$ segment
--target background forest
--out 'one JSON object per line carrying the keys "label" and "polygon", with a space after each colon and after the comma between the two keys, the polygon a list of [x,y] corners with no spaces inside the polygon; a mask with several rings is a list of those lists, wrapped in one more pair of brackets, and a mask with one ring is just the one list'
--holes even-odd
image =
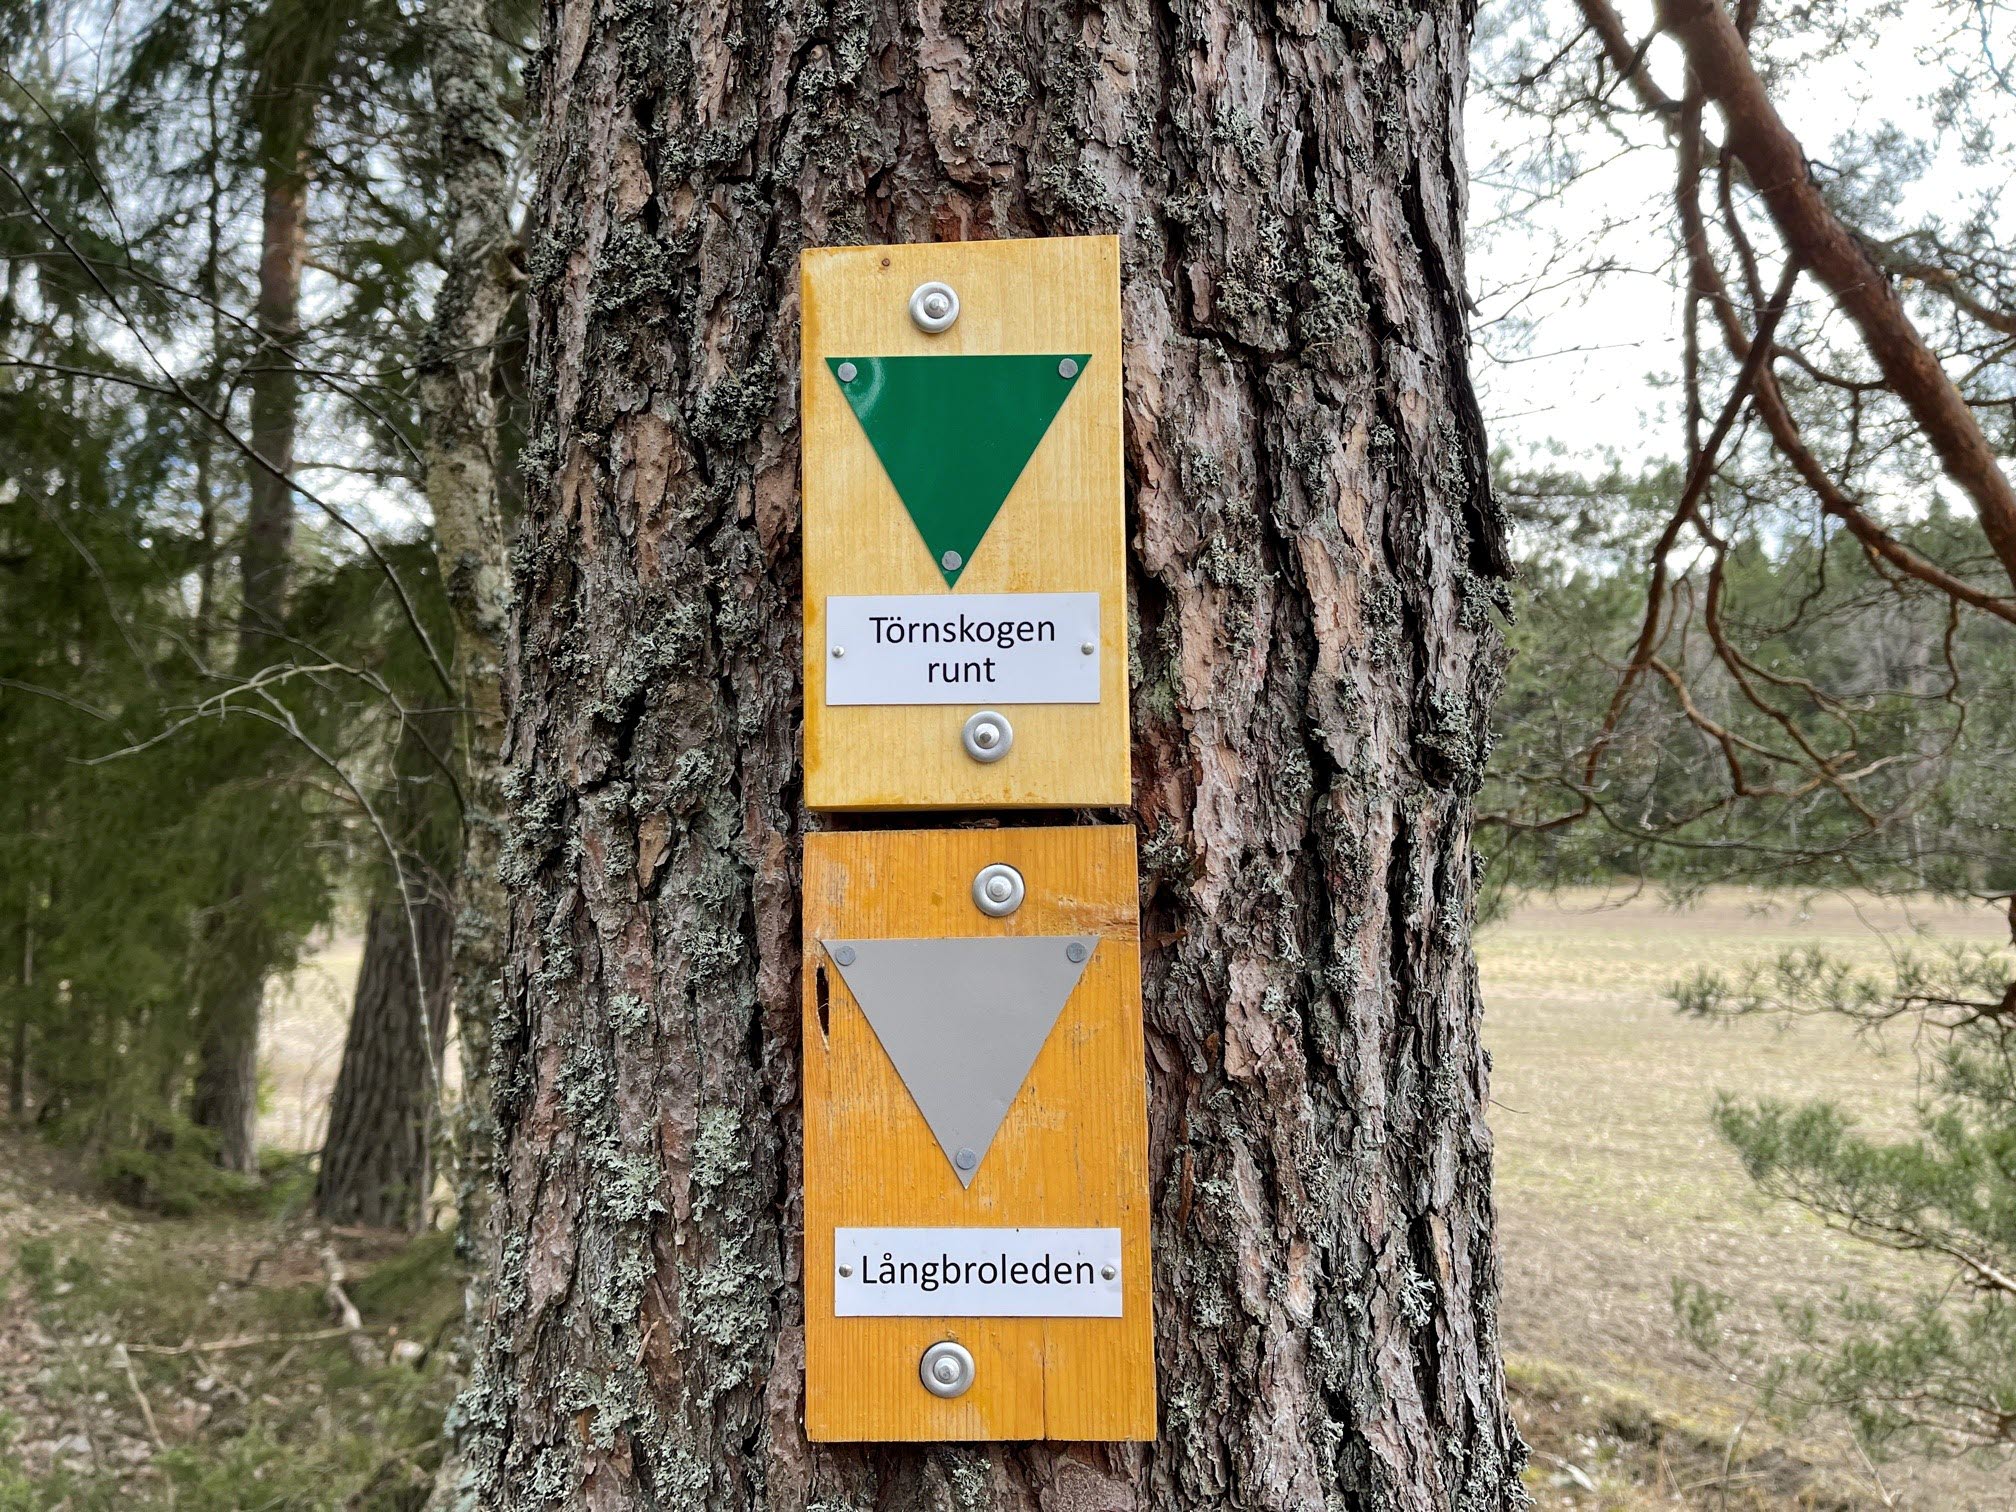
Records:
{"label": "background forest", "polygon": [[[1493,1053],[1513,1384],[1543,1506],[2016,1506],[2016,791],[2016,255],[2011,234],[2016,25],[1996,6],[1908,0],[1610,8],[1609,0],[1503,0],[1481,13],[1472,84],[1472,266],[1480,384],[1522,561],[1514,603],[1494,604],[1512,643],[1478,815],[1488,904],[1478,935]],[[0,0],[0,1067],[0,1508],[423,1506],[449,1460],[442,1426],[461,1367],[464,1261],[488,1191],[485,1074],[517,795],[500,764],[510,545],[523,475],[552,466],[527,439],[525,292],[566,275],[564,253],[524,212],[537,19],[530,6],[469,0],[167,0],[135,7]]]}

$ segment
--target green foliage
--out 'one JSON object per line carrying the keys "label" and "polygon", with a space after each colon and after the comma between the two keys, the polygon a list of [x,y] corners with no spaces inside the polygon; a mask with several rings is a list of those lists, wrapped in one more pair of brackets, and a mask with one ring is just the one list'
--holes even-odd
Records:
{"label": "green foliage", "polygon": [[96,1179],[106,1193],[126,1205],[172,1217],[187,1217],[210,1210],[276,1214],[300,1209],[313,1178],[304,1156],[268,1152],[256,1177],[220,1169],[216,1162],[216,1139],[213,1133],[173,1118],[154,1132],[145,1145],[113,1145],[97,1160]]}
{"label": "green foliage", "polygon": [[[10,68],[0,79],[0,318],[0,854],[0,1061],[25,1046],[34,1116],[53,1136],[96,1146],[115,1189],[165,1211],[252,1195],[198,1174],[185,1111],[201,1010],[288,968],[347,887],[378,888],[378,871],[424,851],[436,886],[458,817],[444,765],[453,713],[413,619],[443,659],[453,651],[431,551],[411,525],[377,525],[409,514],[419,462],[411,374],[438,235],[425,209],[434,151],[423,130],[416,18],[396,5],[188,4],[170,0],[118,35],[119,49],[83,68],[32,39],[82,28],[86,15],[60,3],[9,40]],[[321,509],[300,499],[289,606],[248,666],[238,654],[237,562],[252,468],[243,451],[250,373],[271,362],[249,313],[257,284],[262,176],[284,158],[309,182],[311,243],[295,479],[311,494],[331,478],[363,480]],[[362,515],[375,557],[348,525]],[[436,726],[416,761],[415,727]]]}
{"label": "green foliage", "polygon": [[[1675,990],[1682,1009],[1699,1015],[1820,1014],[1847,1018],[1874,1029],[1899,1022],[1920,1038],[1924,1087],[1909,1136],[1870,1132],[1851,1111],[1827,1102],[1722,1101],[1713,1124],[1764,1192],[1808,1209],[1833,1227],[1874,1244],[1926,1257],[1932,1279],[1912,1297],[1841,1296],[1830,1309],[1787,1314],[1792,1347],[1764,1363],[1759,1377],[1772,1404],[1797,1413],[1828,1407],[1845,1415],[1870,1451],[1906,1449],[1934,1452],[2016,1450],[2016,1020],[2008,984],[2016,975],[2011,953],[1973,948],[1905,953],[1888,976],[1855,970],[1814,951],[1791,952],[1733,978],[1705,971]],[[1718,1301],[1701,1289],[1682,1287],[1675,1298],[1689,1336],[1710,1350],[1729,1348],[1717,1329]]]}

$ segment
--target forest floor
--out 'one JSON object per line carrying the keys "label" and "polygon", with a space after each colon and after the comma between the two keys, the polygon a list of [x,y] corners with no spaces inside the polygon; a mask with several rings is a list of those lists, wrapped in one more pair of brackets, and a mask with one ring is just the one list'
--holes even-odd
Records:
{"label": "forest floor", "polygon": [[[1730,891],[1683,911],[1584,893],[1526,906],[1481,933],[1506,1284],[1502,1322],[1518,1419],[1535,1452],[1527,1483],[1542,1509],[1910,1508],[1917,1512],[2016,1509],[2016,1470],[1904,1461],[1870,1466],[1836,1425],[1773,1423],[1745,1385],[1684,1342],[1670,1301],[1676,1277],[1735,1295],[1734,1335],[1765,1354],[1784,1345],[1777,1305],[1824,1299],[1845,1285],[1897,1291],[1915,1279],[1909,1262],[1850,1243],[1795,1211],[1760,1199],[1706,1122],[1716,1094],[1835,1097],[1879,1126],[1903,1126],[1916,1086],[1912,1047],[1819,1024],[1710,1026],[1678,1017],[1665,992],[1701,965],[1728,967],[1800,944],[1876,962],[1905,935],[1998,940],[1990,915]],[[297,1164],[236,1210],[164,1219],[109,1202],[87,1168],[23,1134],[0,1130],[0,1512],[337,1508],[405,1512],[419,1504],[448,1387],[436,1346],[454,1321],[460,1296],[444,1235],[417,1242],[316,1229],[304,1219],[305,1175]],[[276,1152],[316,1146],[340,1052],[358,942],[330,940],[269,1001],[262,1140]],[[367,1336],[359,1341],[331,1329],[325,1247],[342,1263]]]}

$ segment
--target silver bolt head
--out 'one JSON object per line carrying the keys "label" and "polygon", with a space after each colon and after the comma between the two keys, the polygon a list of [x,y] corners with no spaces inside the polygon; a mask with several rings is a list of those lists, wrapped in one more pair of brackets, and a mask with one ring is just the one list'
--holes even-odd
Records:
{"label": "silver bolt head", "polygon": [[968,717],[962,728],[961,739],[967,754],[976,761],[990,763],[1002,759],[1012,747],[1014,739],[1012,727],[1005,716],[994,710],[981,710]]}
{"label": "silver bolt head", "polygon": [[1074,378],[1079,372],[1078,363],[1073,359],[1068,357],[1061,360],[1058,365],[1058,371],[1061,378],[1068,379]]}
{"label": "silver bolt head", "polygon": [[941,558],[941,562],[944,569],[950,571],[957,570],[962,566],[963,558],[959,552],[947,550]]}
{"label": "silver bolt head", "polygon": [[1066,959],[1075,964],[1084,962],[1088,955],[1087,947],[1081,942],[1072,942],[1066,946]]}
{"label": "silver bolt head", "polygon": [[950,1385],[957,1381],[961,1373],[958,1362],[950,1358],[940,1358],[932,1365],[932,1374],[942,1384]]}
{"label": "silver bolt head", "polygon": [[852,1264],[842,1263],[838,1265],[838,1274],[844,1278],[853,1276],[854,1271]]}
{"label": "silver bolt head", "polygon": [[911,295],[908,308],[913,322],[929,335],[944,332],[958,319],[959,301],[956,292],[944,282],[932,281],[919,285]]}
{"label": "silver bolt head", "polygon": [[1081,644],[1081,654],[1088,656],[1095,654],[1097,648],[1095,643],[1091,641],[1086,641]]}
{"label": "silver bolt head", "polygon": [[1012,895],[1013,883],[1005,877],[997,875],[986,882],[986,894],[991,901],[1002,902]]}
{"label": "silver bolt head", "polygon": [[851,383],[858,375],[857,365],[850,361],[844,361],[836,368],[836,375],[842,383]]}
{"label": "silver bolt head", "polygon": [[1101,1267],[1101,1274],[1102,1278],[1109,1281],[1117,1279],[1119,1273],[1117,1265],[1109,1263]]}
{"label": "silver bolt head", "polygon": [[836,962],[843,967],[853,965],[856,959],[856,952],[852,947],[843,945],[833,950],[833,955]]}
{"label": "silver bolt head", "polygon": [[834,659],[843,659],[846,653],[844,647],[837,646],[832,649],[832,655]]}
{"label": "silver bolt head", "polygon": [[979,1157],[977,1153],[969,1147],[963,1147],[955,1154],[955,1164],[961,1171],[971,1171],[977,1168]]}

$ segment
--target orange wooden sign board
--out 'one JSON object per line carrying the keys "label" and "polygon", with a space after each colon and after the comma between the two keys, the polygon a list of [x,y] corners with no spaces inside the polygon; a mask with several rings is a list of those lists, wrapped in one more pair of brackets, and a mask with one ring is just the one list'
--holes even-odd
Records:
{"label": "orange wooden sign board", "polygon": [[[801,256],[803,556],[806,799],[813,810],[1125,806],[1130,798],[1118,239],[1088,237],[808,250]],[[989,710],[1005,719],[1013,740],[975,757],[963,741],[969,719]],[[939,330],[917,302],[934,288],[948,322]]]}
{"label": "orange wooden sign board", "polygon": [[[806,1432],[814,1441],[1112,1440],[1153,1438],[1155,1422],[1144,1063],[1134,832],[1129,826],[809,834],[805,839],[803,1030]],[[930,1351],[948,1346],[965,1360],[971,1384],[945,1396],[928,1384]],[[1012,911],[990,914],[976,900],[976,886],[1010,868],[1022,887]]]}

